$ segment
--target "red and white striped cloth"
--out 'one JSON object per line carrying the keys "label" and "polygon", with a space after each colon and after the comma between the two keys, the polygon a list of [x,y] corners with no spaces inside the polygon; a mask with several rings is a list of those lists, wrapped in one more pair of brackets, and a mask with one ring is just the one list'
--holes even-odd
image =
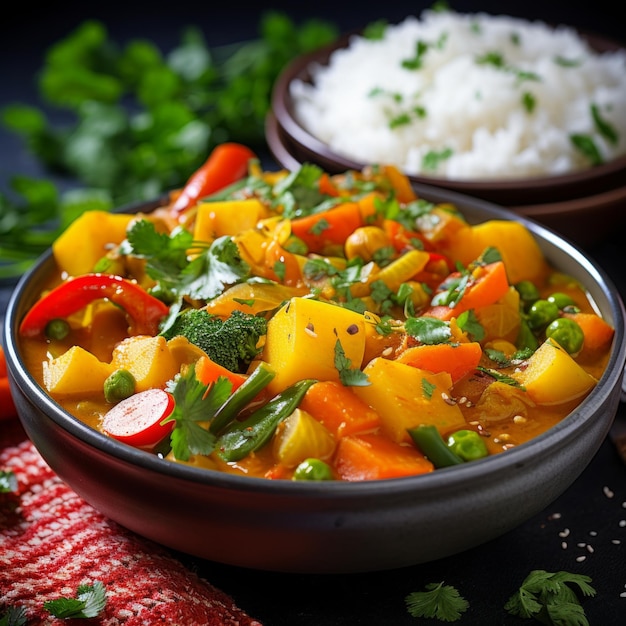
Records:
{"label": "red and white striped cloth", "polygon": [[242,611],[229,596],[186,568],[163,548],[128,531],[93,509],[54,474],[24,434],[16,420],[0,423],[0,470],[13,471],[19,482],[18,494],[0,494],[0,616],[8,606],[22,606],[26,611],[29,626],[33,624],[56,626],[68,622],[52,617],[43,607],[45,601],[65,597],[76,597],[77,586],[101,581],[108,595],[106,607],[99,617],[85,622],[102,626],[142,626],[169,624],[180,626],[261,626],[259,622]]}

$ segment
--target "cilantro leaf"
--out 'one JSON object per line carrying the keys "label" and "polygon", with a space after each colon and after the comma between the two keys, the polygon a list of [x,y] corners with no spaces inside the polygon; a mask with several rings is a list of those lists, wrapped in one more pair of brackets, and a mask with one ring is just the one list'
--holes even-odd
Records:
{"label": "cilantro leaf", "polygon": [[[200,300],[209,300],[222,293],[226,286],[239,282],[249,276],[250,268],[241,257],[236,244],[231,237],[224,236],[214,240],[206,250],[202,251],[198,242],[194,242],[191,232],[181,227],[174,229],[170,235],[157,232],[154,223],[147,220],[138,220],[129,228],[126,239],[119,248],[122,254],[133,255],[146,260],[146,273],[157,282],[157,291],[171,300],[184,296]],[[189,250],[197,246],[200,251],[196,256],[190,259]]]}
{"label": "cilantro leaf", "polygon": [[80,585],[77,590],[77,594],[76,598],[61,598],[44,602],[44,609],[56,617],[65,619],[72,618],[90,618],[97,617],[102,611],[106,604],[106,594],[104,586],[101,582],[97,581],[92,585]]}
{"label": "cilantro leaf", "polygon": [[424,344],[430,345],[444,343],[450,340],[452,335],[449,323],[445,321],[435,318],[423,317],[409,317],[405,323],[405,329],[408,334]]}
{"label": "cilantro leaf", "polygon": [[181,273],[181,285],[178,292],[182,289],[182,294],[187,295],[194,299],[209,300],[221,294],[227,286],[237,283],[249,276],[250,268],[240,255],[236,244],[230,236],[224,236],[215,240],[206,252],[193,259]]}
{"label": "cilantro leaf", "polygon": [[353,368],[351,360],[347,357],[339,339],[336,340],[334,351],[334,364],[339,374],[340,380],[344,386],[368,386],[370,382],[367,375],[358,368]]}
{"label": "cilantro leaf", "polygon": [[426,591],[413,592],[406,596],[405,601],[409,614],[414,617],[435,618],[442,621],[452,622],[460,619],[462,614],[469,608],[469,604],[459,593],[455,587],[439,582],[426,585]]}
{"label": "cilantro leaf", "polygon": [[22,606],[8,606],[5,613],[2,616],[0,613],[0,626],[26,626],[27,622],[27,617],[25,608]]}
{"label": "cilantro leaf", "polygon": [[231,394],[232,384],[226,377],[219,377],[216,382],[210,385],[205,385],[198,380],[193,367],[189,367],[186,371],[178,375],[167,385],[167,391],[172,393],[176,404],[174,410],[162,423],[175,421],[175,427],[170,436],[173,452],[177,459],[186,461],[194,454],[208,455],[214,450],[216,438],[206,427],[201,426],[198,422],[209,422]]}
{"label": "cilantro leaf", "polygon": [[11,471],[0,470],[0,493],[13,493],[17,492],[18,488],[18,483],[17,478],[13,472]]}
{"label": "cilantro leaf", "polygon": [[584,596],[593,596],[597,593],[590,584],[591,578],[587,576],[561,571],[553,573],[542,570],[533,570],[528,575],[518,590],[509,598],[504,607],[510,614],[528,618],[535,618],[549,625],[568,624],[575,626],[589,626],[583,609],[571,585],[575,585]]}

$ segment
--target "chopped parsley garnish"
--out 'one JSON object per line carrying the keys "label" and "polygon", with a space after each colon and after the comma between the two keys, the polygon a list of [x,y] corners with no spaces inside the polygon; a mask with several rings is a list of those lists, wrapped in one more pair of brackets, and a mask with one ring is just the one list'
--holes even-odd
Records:
{"label": "chopped parsley garnish", "polygon": [[436,388],[436,386],[425,378],[422,378],[421,382],[421,386],[423,394],[428,400],[432,399],[432,395]]}
{"label": "chopped parsley garnish", "polygon": [[612,144],[616,145],[619,139],[618,134],[614,127],[607,122],[601,115],[599,106],[595,103],[591,105],[591,113],[596,128],[603,137]]}
{"label": "chopped parsley garnish", "polygon": [[603,158],[593,138],[588,135],[575,133],[570,135],[570,140],[574,147],[588,159],[592,166],[596,166],[603,163]]}
{"label": "chopped parsley garnish", "polygon": [[448,147],[438,151],[432,150],[427,152],[422,159],[422,166],[424,170],[431,171],[437,170],[441,162],[450,158],[453,154],[453,150]]}
{"label": "chopped parsley garnish", "polygon": [[528,113],[532,113],[536,107],[536,97],[530,92],[524,92],[522,95],[522,104],[524,108]]}

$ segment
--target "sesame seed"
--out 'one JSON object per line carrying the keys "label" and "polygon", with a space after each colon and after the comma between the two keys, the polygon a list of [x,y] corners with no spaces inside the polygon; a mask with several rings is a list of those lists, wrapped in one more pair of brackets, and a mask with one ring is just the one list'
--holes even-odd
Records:
{"label": "sesame seed", "polygon": [[390,347],[386,347],[382,352],[382,356],[387,357],[391,355],[393,351],[394,350]]}
{"label": "sesame seed", "polygon": [[561,541],[561,546],[563,550],[567,549],[568,545],[567,542],[563,541],[562,543]]}
{"label": "sesame seed", "polygon": [[622,528],[626,527],[626,520],[620,520],[618,524],[620,528]]}
{"label": "sesame seed", "polygon": [[587,557],[585,555],[581,555],[581,556],[576,557],[576,561],[578,562],[582,562],[586,560]]}
{"label": "sesame seed", "polygon": [[614,497],[614,493],[609,487],[605,486],[603,488],[604,495],[608,498],[610,498]]}
{"label": "sesame seed", "polygon": [[578,544],[577,542],[577,546],[581,548],[587,547],[586,546],[587,544],[583,542],[579,542]]}
{"label": "sesame seed", "polygon": [[594,553],[594,548],[590,545],[588,544],[586,547],[587,551],[590,553]]}
{"label": "sesame seed", "polygon": [[620,592],[620,597],[625,598],[626,598],[626,592],[622,592],[621,594]]}
{"label": "sesame seed", "polygon": [[597,531],[592,531],[594,530],[590,531],[589,530],[589,535],[594,537],[598,535]]}
{"label": "sesame seed", "polygon": [[570,533],[570,529],[569,528],[565,528],[563,531],[559,532],[559,536],[563,538],[568,537]]}
{"label": "sesame seed", "polygon": [[458,403],[461,404],[465,404],[467,401],[467,397],[463,396],[462,396],[458,399]]}
{"label": "sesame seed", "polygon": [[613,539],[612,538],[611,543],[615,545],[619,545],[621,544],[621,540],[617,539]]}
{"label": "sesame seed", "polygon": [[513,422],[517,424],[522,424],[526,422],[527,420],[524,416],[520,415],[516,415],[513,419]]}
{"label": "sesame seed", "polygon": [[[551,520],[557,520],[561,518],[561,514],[559,513],[555,513],[549,516],[550,521]],[[569,530],[567,530],[567,531],[569,535]]]}

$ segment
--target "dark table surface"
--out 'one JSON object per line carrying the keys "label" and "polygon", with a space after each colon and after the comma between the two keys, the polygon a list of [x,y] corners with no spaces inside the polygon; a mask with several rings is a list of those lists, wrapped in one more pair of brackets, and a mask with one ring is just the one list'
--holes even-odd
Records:
{"label": "dark table surface", "polygon": [[[539,514],[506,535],[470,551],[432,563],[391,571],[344,575],[294,575],[244,570],[177,554],[184,563],[219,588],[230,594],[239,606],[268,626],[321,625],[335,626],[437,623],[433,620],[414,620],[405,609],[405,595],[422,589],[429,583],[442,581],[455,586],[471,605],[459,623],[480,625],[529,623],[507,614],[503,605],[531,570],[565,571],[589,575],[598,595],[582,600],[590,624],[600,626],[626,625],[626,467],[608,438],[584,472],[561,497]],[[255,38],[260,13],[265,9],[258,2],[253,9],[239,3],[212,10],[208,6],[182,1],[156,8],[145,4],[140,8],[109,1],[98,6],[75,2],[41,6],[25,2],[3,17],[3,34],[0,38],[0,107],[12,101],[39,105],[35,77],[46,48],[87,18],[102,19],[114,39],[147,37],[166,50],[177,44],[183,27],[194,24],[202,29],[210,45]],[[618,3],[605,0],[567,3],[531,0],[510,2],[450,2],[457,11],[505,12],[525,18],[567,23],[579,28],[621,40],[625,37]],[[354,4],[317,1],[313,3],[275,3],[270,7],[284,11],[299,21],[315,16],[333,21],[345,32],[384,16],[392,22],[423,9],[431,3]],[[623,255],[624,234],[619,228],[584,251],[604,269],[622,295],[626,298],[626,266]],[[0,188],[5,188],[12,174],[44,174],[16,137],[0,128]],[[11,288],[6,286],[0,289],[0,308],[4,310]],[[626,420],[626,405],[620,405],[617,419]],[[271,166],[269,152],[262,159]]]}

